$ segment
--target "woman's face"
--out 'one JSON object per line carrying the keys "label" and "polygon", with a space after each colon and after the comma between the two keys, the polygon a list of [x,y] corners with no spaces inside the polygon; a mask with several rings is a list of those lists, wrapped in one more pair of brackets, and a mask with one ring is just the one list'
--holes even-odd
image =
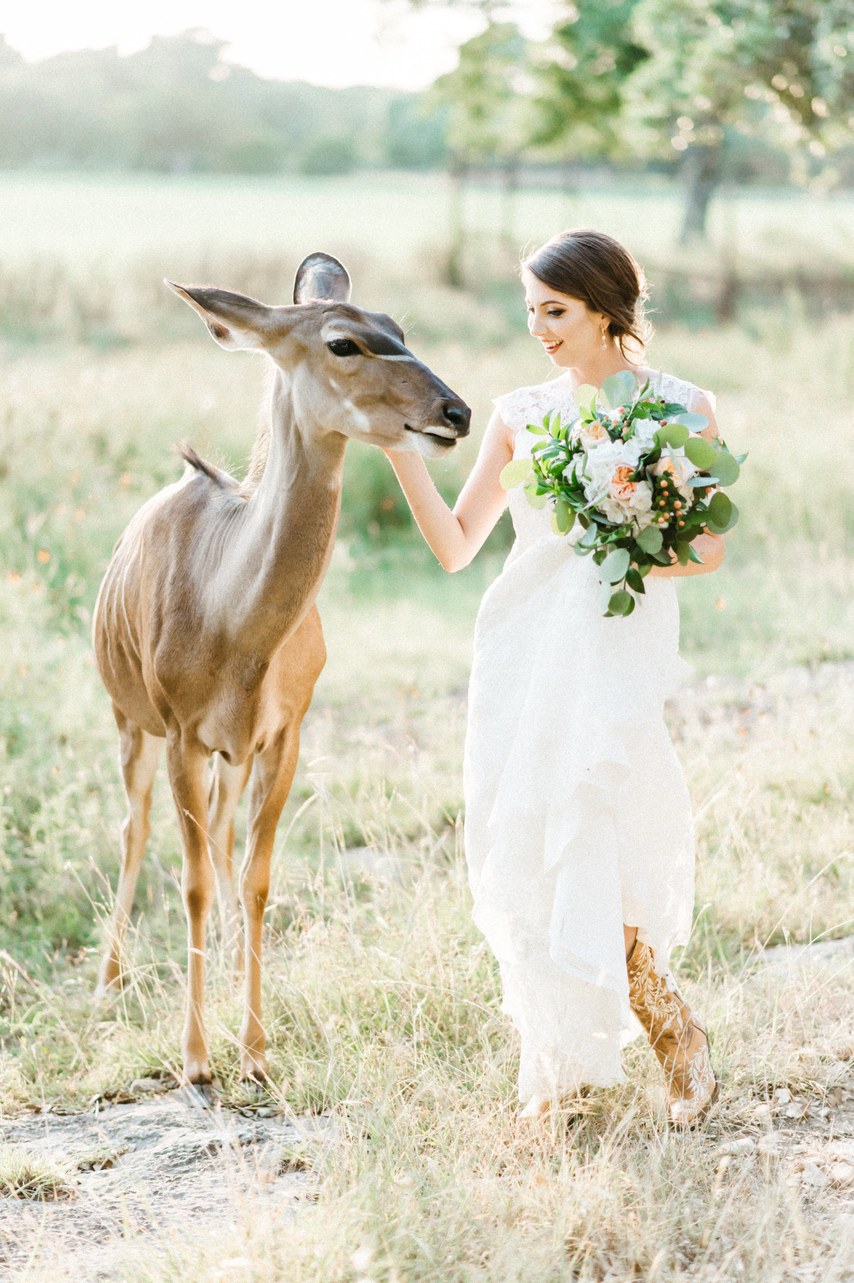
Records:
{"label": "woman's face", "polygon": [[547,354],[555,365],[568,368],[587,363],[597,352],[601,353],[602,335],[608,321],[603,314],[592,312],[583,300],[557,291],[545,284],[528,269],[524,269],[522,275],[528,318],[529,333],[542,344]]}

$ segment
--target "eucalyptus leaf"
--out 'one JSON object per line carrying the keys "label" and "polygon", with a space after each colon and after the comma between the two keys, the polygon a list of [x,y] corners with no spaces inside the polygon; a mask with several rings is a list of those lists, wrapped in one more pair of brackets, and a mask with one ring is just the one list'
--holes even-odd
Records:
{"label": "eucalyptus leaf", "polygon": [[684,444],[685,455],[694,466],[702,470],[710,469],[716,462],[719,452],[711,442],[701,437],[692,437]]}
{"label": "eucalyptus leaf", "polygon": [[630,371],[624,370],[605,379],[602,385],[601,391],[609,407],[614,408],[629,403],[634,397],[637,385],[635,377]]}
{"label": "eucalyptus leaf", "polygon": [[575,522],[575,514],[571,507],[563,496],[559,496],[556,501],[555,510],[555,523],[559,534],[567,534]]}
{"label": "eucalyptus leaf", "polygon": [[656,553],[662,548],[663,542],[663,535],[661,529],[655,526],[648,526],[638,533],[636,540],[638,546],[648,553]]}
{"label": "eucalyptus leaf", "polygon": [[586,384],[582,384],[576,391],[574,395],[576,404],[579,409],[589,414],[594,413],[598,395],[598,389],[592,385]]}
{"label": "eucalyptus leaf", "polygon": [[684,541],[676,543],[675,548],[679,564],[686,565],[689,559],[690,544]]}
{"label": "eucalyptus leaf", "polygon": [[708,426],[709,421],[707,417],[698,413],[687,411],[681,411],[675,415],[671,421],[677,423],[684,425],[694,432],[700,431]]}
{"label": "eucalyptus leaf", "polygon": [[711,533],[720,534],[726,533],[729,530],[737,523],[739,515],[739,510],[735,504],[731,502],[731,511],[727,521],[724,525],[719,525],[711,520],[707,522],[707,527]]}
{"label": "eucalyptus leaf", "polygon": [[655,440],[659,446],[669,446],[673,448],[680,448],[688,441],[690,433],[687,427],[678,423],[669,423],[665,426],[660,427],[655,434]]}
{"label": "eucalyptus leaf", "polygon": [[529,483],[524,486],[524,492],[530,505],[536,509],[541,509],[545,507],[548,501],[548,494],[538,492],[535,483]]}
{"label": "eucalyptus leaf", "polygon": [[634,610],[635,602],[630,592],[624,590],[620,590],[612,595],[608,603],[608,609],[613,615],[620,616],[627,616]]}
{"label": "eucalyptus leaf", "polygon": [[630,564],[630,555],[628,549],[615,549],[605,559],[600,568],[600,574],[603,581],[613,584],[619,582],[624,579]]}
{"label": "eucalyptus leaf", "polygon": [[521,458],[511,460],[502,469],[499,475],[499,481],[502,487],[507,490],[514,488],[528,478],[531,472],[531,464],[529,460]]}
{"label": "eucalyptus leaf", "polygon": [[713,466],[709,470],[712,476],[722,485],[727,486],[733,484],[738,478],[740,469],[737,460],[725,448],[719,450]]}
{"label": "eucalyptus leaf", "polygon": [[719,491],[713,495],[708,508],[708,514],[711,521],[718,526],[725,526],[729,519],[733,506],[732,502],[727,495]]}

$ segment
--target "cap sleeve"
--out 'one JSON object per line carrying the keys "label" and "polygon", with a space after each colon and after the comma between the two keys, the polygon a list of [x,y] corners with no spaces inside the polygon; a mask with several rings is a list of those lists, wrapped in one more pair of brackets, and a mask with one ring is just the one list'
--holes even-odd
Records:
{"label": "cap sleeve", "polygon": [[494,404],[502,420],[514,433],[523,429],[528,423],[541,421],[544,413],[542,402],[543,392],[543,385],[536,385],[522,387],[492,399]]}
{"label": "cap sleeve", "polygon": [[520,399],[520,393],[527,389],[518,389],[493,398],[493,403],[502,420],[507,426],[515,431],[519,428],[520,411],[519,407]]}
{"label": "cap sleeve", "polygon": [[688,408],[693,409],[696,405],[701,397],[706,398],[713,412],[716,412],[716,394],[710,390],[700,388],[691,384],[692,392],[692,404]]}

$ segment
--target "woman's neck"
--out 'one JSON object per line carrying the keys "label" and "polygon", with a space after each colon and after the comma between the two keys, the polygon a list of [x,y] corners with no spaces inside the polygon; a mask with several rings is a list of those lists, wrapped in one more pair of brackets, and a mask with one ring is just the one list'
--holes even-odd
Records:
{"label": "woman's neck", "polygon": [[628,370],[642,379],[651,376],[654,372],[648,366],[632,364],[615,348],[596,355],[582,365],[570,366],[562,373],[570,385],[573,392],[583,385],[590,385],[599,388],[609,376]]}

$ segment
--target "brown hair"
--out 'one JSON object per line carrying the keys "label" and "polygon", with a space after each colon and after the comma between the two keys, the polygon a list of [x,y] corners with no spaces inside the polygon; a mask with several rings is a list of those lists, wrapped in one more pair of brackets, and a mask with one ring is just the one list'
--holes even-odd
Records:
{"label": "brown hair", "polygon": [[522,261],[521,268],[527,269],[546,285],[571,297],[581,299],[591,311],[602,313],[609,318],[608,332],[618,345],[623,356],[630,360],[640,357],[652,334],[652,327],[643,312],[648,290],[642,269],[629,252],[616,240],[604,233],[591,229],[579,229],[559,233]]}

